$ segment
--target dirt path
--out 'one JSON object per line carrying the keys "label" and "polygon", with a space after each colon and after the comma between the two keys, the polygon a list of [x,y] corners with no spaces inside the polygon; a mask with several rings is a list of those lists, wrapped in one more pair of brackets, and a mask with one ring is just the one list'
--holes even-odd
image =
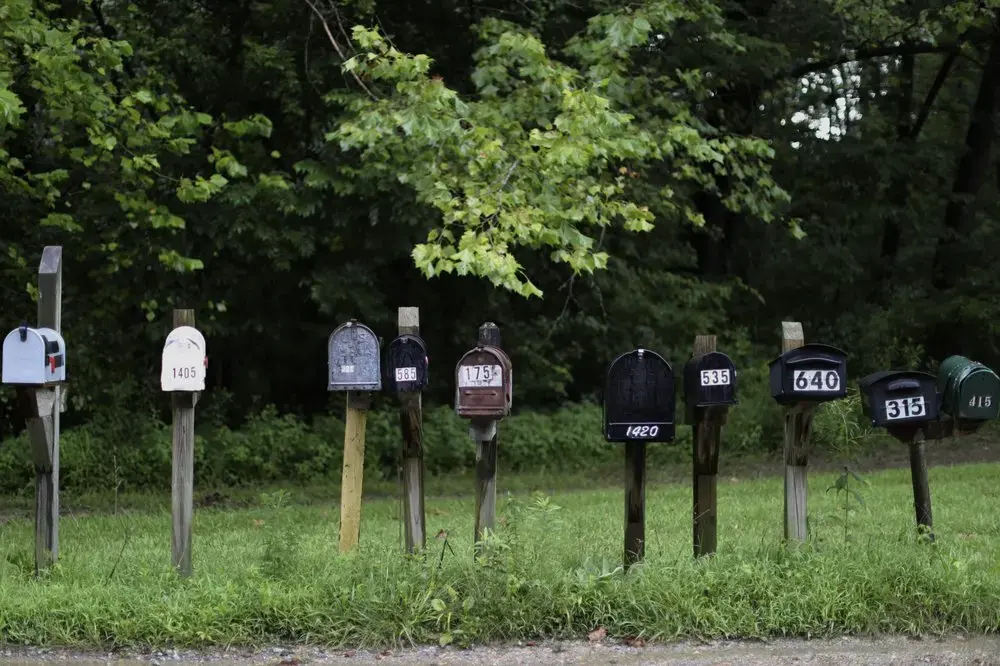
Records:
{"label": "dirt path", "polygon": [[185,652],[155,652],[151,654],[100,654],[60,650],[8,649],[0,651],[0,663],[22,666],[39,666],[59,662],[82,666],[117,664],[121,666],[186,666],[200,664],[223,666],[306,666],[310,664],[360,664],[377,663],[384,666],[441,665],[482,665],[615,664],[619,665],[662,664],[702,666],[798,665],[802,664],[860,666],[901,665],[1000,666],[1000,636],[957,637],[914,639],[902,637],[887,637],[871,639],[845,638],[826,640],[782,640],[767,642],[728,641],[705,643],[690,642],[632,647],[608,642],[590,643],[582,641],[480,647],[469,649],[427,647],[377,653],[365,651],[325,651],[312,648],[290,649],[278,647],[257,651],[235,649],[203,653]]}

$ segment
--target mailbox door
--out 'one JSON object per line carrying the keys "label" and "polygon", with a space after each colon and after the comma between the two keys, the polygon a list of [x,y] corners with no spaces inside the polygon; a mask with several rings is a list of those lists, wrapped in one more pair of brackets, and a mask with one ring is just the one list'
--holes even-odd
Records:
{"label": "mailbox door", "polygon": [[207,362],[205,337],[195,327],[181,326],[171,331],[165,342],[162,354],[161,371],[161,391],[205,391],[205,383]]}
{"label": "mailbox door", "polygon": [[456,367],[456,411],[460,416],[501,418],[509,413],[509,403],[508,394],[510,375],[509,361],[494,348],[488,347],[477,347],[463,355]]}
{"label": "mailbox door", "polygon": [[6,384],[25,385],[44,385],[47,380],[47,375],[45,363],[46,353],[44,341],[36,329],[27,328],[24,332],[24,340],[21,339],[21,329],[15,329],[8,334],[4,340],[2,354],[2,382]]}
{"label": "mailbox door", "polygon": [[957,406],[958,418],[972,420],[988,420],[997,419],[1000,414],[1000,380],[994,372],[984,366],[973,369],[963,377],[957,387]]}
{"label": "mailbox door", "polygon": [[935,377],[927,373],[912,371],[879,373],[882,377],[868,386],[862,384],[862,388],[870,397],[870,413],[874,426],[887,427],[908,423],[916,423],[937,420],[939,411]]}
{"label": "mailbox door", "polygon": [[711,352],[707,354],[692,358],[685,366],[685,399],[689,406],[702,407],[716,405],[736,405],[736,373],[734,365],[728,356],[720,352]]}
{"label": "mailbox door", "polygon": [[813,343],[787,352],[780,357],[782,366],[782,389],[779,402],[818,401],[834,400],[846,396],[846,355],[843,351],[828,345]]}
{"label": "mailbox door", "polygon": [[328,348],[329,390],[354,391],[377,391],[381,389],[380,357],[378,340],[374,333],[365,325],[352,321],[339,326],[329,337]]}
{"label": "mailbox door", "polygon": [[636,440],[655,442],[668,442],[674,439],[675,397],[674,376],[670,365],[659,355],[649,350],[639,349],[620,356],[609,367],[606,379],[604,398],[604,427],[606,440],[613,442]]}
{"label": "mailbox door", "polygon": [[428,377],[428,363],[426,347],[421,338],[409,335],[403,335],[394,340],[386,347],[385,373],[384,386],[391,392],[405,392],[420,391],[427,385]]}

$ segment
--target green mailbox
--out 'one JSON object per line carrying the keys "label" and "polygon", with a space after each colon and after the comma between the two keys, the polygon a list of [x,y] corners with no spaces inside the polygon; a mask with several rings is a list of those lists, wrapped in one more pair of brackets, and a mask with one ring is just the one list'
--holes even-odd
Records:
{"label": "green mailbox", "polygon": [[963,356],[954,355],[947,358],[941,363],[938,375],[938,390],[942,395],[942,410],[956,420],[969,421],[983,421],[997,419],[1000,415],[1000,377],[988,367]]}

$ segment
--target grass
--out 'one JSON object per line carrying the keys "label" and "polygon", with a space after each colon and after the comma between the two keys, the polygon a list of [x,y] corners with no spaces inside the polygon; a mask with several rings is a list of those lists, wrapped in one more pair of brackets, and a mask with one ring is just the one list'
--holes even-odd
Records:
{"label": "grass", "polygon": [[[574,491],[555,481],[552,495],[501,495],[498,508],[499,524],[488,559],[473,559],[471,497],[427,499],[428,552],[424,558],[402,556],[398,499],[377,499],[365,502],[360,551],[344,557],[336,554],[339,509],[316,494],[296,496],[283,488],[262,494],[247,508],[204,508],[195,512],[194,578],[181,581],[169,567],[170,531],[169,499],[160,495],[157,510],[65,516],[61,523],[59,563],[37,580],[32,573],[33,526],[25,515],[0,526],[0,638],[4,643],[90,647],[195,647],[299,642],[338,646],[378,647],[402,643],[464,643],[547,637],[578,637],[601,625],[613,636],[664,640],[683,637],[756,637],[894,633],[997,632],[1000,620],[1000,464],[974,464],[930,469],[937,542],[925,543],[916,536],[908,470],[892,470],[871,475],[860,491],[866,503],[850,508],[845,539],[843,497],[834,492],[835,472],[811,475],[809,500],[811,541],[803,547],[782,546],[782,480],[732,481],[723,475],[719,485],[719,554],[703,562],[691,559],[690,486],[652,483],[647,489],[646,561],[626,574],[621,571],[623,496],[621,487]],[[501,489],[541,484],[501,478]]]}

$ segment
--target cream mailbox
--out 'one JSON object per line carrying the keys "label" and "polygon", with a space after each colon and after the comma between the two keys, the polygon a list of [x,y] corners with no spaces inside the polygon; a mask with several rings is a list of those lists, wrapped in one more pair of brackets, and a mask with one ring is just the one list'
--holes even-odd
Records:
{"label": "cream mailbox", "polygon": [[498,419],[509,414],[512,403],[512,367],[510,359],[504,351],[497,347],[487,346],[478,346],[463,355],[456,367],[456,391],[455,406],[457,414],[461,417],[486,418]]}
{"label": "cream mailbox", "polygon": [[328,339],[328,361],[329,377],[328,390],[366,392],[381,390],[381,381],[379,340],[371,329],[355,320],[351,320],[335,329]]}
{"label": "cream mailbox", "polygon": [[19,328],[12,330],[4,339],[2,351],[2,384],[33,386],[45,386],[66,381],[65,346],[63,338],[58,332],[48,328],[31,328],[23,324]]}
{"label": "cream mailbox", "polygon": [[203,334],[192,326],[181,326],[171,331],[166,340],[162,354],[161,377],[161,390],[166,391],[186,391],[193,392],[204,391],[207,365],[206,344]]}

